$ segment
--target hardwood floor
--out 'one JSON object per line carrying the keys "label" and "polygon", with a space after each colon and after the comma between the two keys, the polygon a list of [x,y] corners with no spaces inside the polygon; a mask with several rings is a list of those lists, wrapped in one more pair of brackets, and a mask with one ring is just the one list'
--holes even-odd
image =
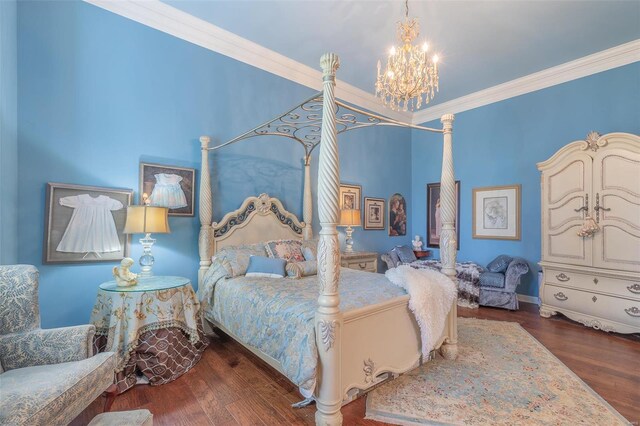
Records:
{"label": "hardwood floor", "polygon": [[[154,425],[310,425],[314,423],[315,406],[294,410],[289,405],[302,399],[293,385],[276,371],[231,339],[214,338],[196,367],[172,383],[158,387],[138,386],[116,398],[112,410],[117,411],[141,408],[149,409],[154,414]],[[583,380],[631,422],[637,425],[640,420],[640,336],[610,334],[587,328],[560,316],[544,319],[539,316],[535,305],[522,303],[519,312],[511,312],[499,309],[481,308],[477,310],[459,309],[459,316],[518,322]],[[343,407],[344,425],[378,425],[382,423],[363,419],[365,411],[364,397]],[[99,399],[83,412],[71,425],[86,425],[101,409],[103,401]]]}

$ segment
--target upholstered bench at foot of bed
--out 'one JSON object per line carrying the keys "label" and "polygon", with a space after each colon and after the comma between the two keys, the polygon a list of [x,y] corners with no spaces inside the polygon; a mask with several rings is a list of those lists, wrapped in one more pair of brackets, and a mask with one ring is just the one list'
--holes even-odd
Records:
{"label": "upholstered bench at foot of bed", "polygon": [[153,426],[153,416],[151,412],[145,409],[137,410],[102,413],[92,419],[88,426]]}

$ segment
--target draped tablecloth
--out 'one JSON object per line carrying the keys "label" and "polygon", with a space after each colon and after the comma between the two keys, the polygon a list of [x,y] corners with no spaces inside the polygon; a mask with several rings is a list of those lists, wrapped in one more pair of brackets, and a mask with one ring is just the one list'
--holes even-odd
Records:
{"label": "draped tablecloth", "polygon": [[[91,314],[91,322],[96,328],[94,347],[95,352],[112,351],[119,355],[114,379],[120,393],[124,392],[140,381],[155,385],[167,383],[182,375],[198,362],[208,343],[202,329],[200,304],[188,278],[161,276],[141,279],[138,285],[130,287],[117,287],[114,280],[100,285],[94,307]],[[147,379],[139,380],[138,374]]]}

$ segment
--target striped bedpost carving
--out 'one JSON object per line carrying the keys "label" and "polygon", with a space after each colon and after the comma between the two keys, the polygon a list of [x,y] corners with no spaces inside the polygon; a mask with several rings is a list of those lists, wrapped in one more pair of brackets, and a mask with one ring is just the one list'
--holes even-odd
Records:
{"label": "striped bedpost carving", "polygon": [[211,264],[212,250],[212,198],[208,155],[209,151],[208,148],[210,141],[210,137],[202,135],[199,139],[201,146],[201,163],[199,193],[199,217],[201,225],[198,242],[200,261],[200,265],[198,273],[198,286],[201,286],[204,275]]}
{"label": "striped bedpost carving", "polygon": [[309,240],[313,238],[312,224],[313,210],[312,197],[311,184],[310,161],[311,160],[310,155],[306,155],[304,159],[304,182],[303,205],[303,220],[305,223],[305,227],[303,230],[303,236],[304,240]]}
{"label": "striped bedpost carving", "polygon": [[[440,242],[440,255],[442,266],[442,272],[450,278],[457,284],[456,271],[456,265],[457,245],[455,223],[456,196],[452,144],[452,135],[454,114],[446,114],[441,117],[444,135],[441,180],[441,214],[442,226]],[[447,323],[447,338],[441,348],[442,355],[447,359],[455,359],[457,355],[457,300],[454,300]]]}
{"label": "striped bedpost carving", "polygon": [[318,265],[319,291],[318,304],[315,316],[316,339],[320,362],[320,384],[316,397],[316,410],[315,417],[316,425],[342,425],[341,405],[342,401],[341,376],[341,341],[342,315],[339,308],[340,301],[338,292],[340,257],[338,234],[336,227],[339,220],[339,162],[336,127],[335,102],[335,75],[339,65],[339,59],[336,54],[326,53],[321,58],[320,64],[323,72],[323,97],[322,120],[318,180],[318,211],[321,228],[318,249]]}

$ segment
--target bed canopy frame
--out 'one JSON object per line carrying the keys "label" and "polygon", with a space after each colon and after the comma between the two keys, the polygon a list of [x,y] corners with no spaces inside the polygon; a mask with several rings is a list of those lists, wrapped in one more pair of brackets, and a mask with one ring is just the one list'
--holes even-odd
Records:
{"label": "bed canopy frame", "polygon": [[[305,175],[303,201],[303,239],[312,239],[312,203],[310,169],[310,156],[316,147],[320,146],[318,173],[318,211],[321,228],[319,233],[318,262],[319,295],[315,318],[316,336],[320,367],[319,380],[321,384],[316,395],[316,425],[337,425],[342,423],[341,407],[343,399],[340,381],[341,367],[340,361],[342,324],[343,316],[339,308],[339,298],[340,250],[337,227],[339,219],[339,161],[337,135],[355,129],[378,126],[391,126],[404,127],[443,134],[443,151],[441,181],[441,214],[442,226],[440,243],[441,251],[442,272],[455,281],[456,245],[455,218],[455,185],[452,150],[452,136],[453,114],[446,114],[441,117],[442,129],[431,128],[404,123],[365,111],[335,99],[335,77],[339,64],[339,57],[331,52],[322,56],[320,62],[323,74],[322,91],[274,118],[222,144],[210,147],[211,139],[207,136],[200,137],[201,149],[200,207],[199,214],[201,225],[199,240],[200,267],[199,272],[199,286],[210,264],[214,250],[214,231],[211,184],[209,165],[209,151],[214,151],[243,140],[259,136],[279,136],[289,138],[303,146],[304,152]],[[455,359],[457,355],[457,308],[454,300],[447,323],[446,338],[439,350],[446,359]]]}

